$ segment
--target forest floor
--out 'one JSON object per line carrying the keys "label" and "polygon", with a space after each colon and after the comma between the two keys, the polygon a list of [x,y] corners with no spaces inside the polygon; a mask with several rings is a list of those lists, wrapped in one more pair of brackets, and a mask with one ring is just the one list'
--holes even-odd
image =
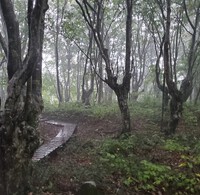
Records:
{"label": "forest floor", "polygon": [[[78,174],[82,174],[78,171],[81,165],[81,169],[90,165],[91,164],[91,160],[87,153],[88,148],[93,147],[94,142],[98,142],[105,139],[109,137],[113,138],[118,136],[120,133],[120,118],[113,118],[103,119],[95,118],[90,116],[82,115],[81,113],[73,115],[65,113],[60,112],[56,113],[45,113],[42,115],[42,119],[40,123],[39,128],[42,143],[46,143],[50,141],[54,137],[57,135],[61,128],[61,126],[54,125],[48,123],[48,120],[55,121],[61,121],[67,123],[73,123],[78,125],[73,135],[70,140],[64,146],[53,152],[46,158],[42,160],[40,165],[47,164],[51,167],[49,172],[55,171],[51,168],[53,167],[56,169],[62,169],[61,165],[63,162],[69,165],[69,170],[72,166],[72,169],[76,168]],[[66,177],[64,176],[51,179],[56,180],[56,191],[53,186],[47,186],[40,186],[40,184],[36,182],[35,184],[42,188],[42,194],[59,194],[74,195],[78,190],[82,182],[90,180],[92,178],[86,178],[85,180],[73,182],[75,176],[71,175],[66,171]],[[42,170],[42,175],[38,177],[42,177],[45,181],[45,176],[52,173],[44,173],[44,176]],[[53,190],[55,192],[50,192]]]}
{"label": "forest floor", "polygon": [[[200,190],[199,186],[200,184],[200,157],[196,158],[196,153],[200,152],[200,133],[199,128],[196,124],[194,128],[188,128],[184,121],[181,121],[175,137],[171,138],[166,138],[160,131],[160,126],[158,121],[150,120],[140,116],[132,118],[132,130],[130,138],[118,138],[121,129],[120,122],[120,116],[96,117],[79,113],[54,112],[43,114],[42,118],[46,120],[52,120],[73,123],[77,124],[77,128],[69,141],[60,148],[44,159],[37,163],[35,165],[32,177],[33,194],[44,195],[76,195],[78,190],[83,182],[88,181],[95,181],[101,193],[107,195],[159,194],[199,194]],[[60,128],[54,125],[41,122],[39,128],[41,133],[41,137],[44,142],[47,142],[57,134]]]}

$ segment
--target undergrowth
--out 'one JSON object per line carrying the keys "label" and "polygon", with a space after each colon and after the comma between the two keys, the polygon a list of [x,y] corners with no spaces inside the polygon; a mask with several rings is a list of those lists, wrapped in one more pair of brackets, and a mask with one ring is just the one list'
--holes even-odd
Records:
{"label": "undergrowth", "polygon": [[[64,103],[59,106],[52,106],[48,104],[45,104],[45,108],[44,112],[55,114],[53,113],[60,114],[71,114],[75,115],[80,113],[87,116],[90,116],[98,118],[103,118],[115,116],[120,116],[120,111],[117,102],[114,102],[110,104],[93,105],[89,106],[84,106],[83,104],[75,102],[71,102],[69,103]],[[160,120],[161,110],[161,106],[160,102],[151,98],[148,98],[141,102],[129,102],[129,108],[131,116],[132,117],[137,117],[148,118],[154,120],[156,119],[158,121]]]}
{"label": "undergrowth", "polygon": [[[120,188],[125,194],[130,191],[135,194],[151,194],[155,193],[166,194],[188,194],[188,195],[200,193],[200,160],[199,149],[200,142],[194,137],[189,137],[188,143],[185,142],[186,137],[176,136],[173,138],[167,139],[155,131],[150,137],[148,133],[140,133],[132,135],[127,138],[117,138],[119,139],[107,138],[97,143],[90,142],[89,144],[84,144],[76,140],[70,141],[67,146],[60,151],[58,156],[61,156],[60,162],[55,165],[46,161],[37,164],[34,168],[34,185],[39,187],[35,190],[41,193],[42,192],[47,191],[56,194],[62,193],[58,190],[63,179],[67,182],[71,181],[71,185],[77,188],[82,181],[93,180],[103,187],[106,193],[111,195],[118,194],[117,192]],[[163,156],[168,156],[167,161],[162,160]],[[160,157],[155,159],[158,155]]]}
{"label": "undergrowth", "polygon": [[[91,140],[90,144],[83,145],[82,141],[72,140],[59,152],[60,159],[55,166],[52,162],[47,163],[48,159],[34,166],[32,182],[36,193],[40,194],[45,191],[51,192],[54,194],[63,194],[60,187],[63,180],[76,190],[82,181],[93,180],[99,185],[103,186],[106,195],[128,194],[164,194],[169,195],[173,194],[177,195],[188,194],[200,194],[200,135],[198,131],[198,119],[196,113],[199,107],[195,108],[187,104],[184,108],[183,117],[184,125],[184,130],[180,129],[179,133],[170,138],[166,138],[159,130],[156,126],[160,120],[161,114],[161,103],[152,99],[146,99],[145,101],[136,103],[130,103],[130,108],[131,116],[136,122],[138,118],[145,119],[145,124],[142,132],[138,131],[134,132],[131,136],[125,138],[121,137],[117,139],[106,138],[94,144],[95,140]],[[98,118],[105,118],[119,115],[119,110],[117,104],[109,105],[94,106],[85,108],[83,105],[77,103],[71,104],[63,104],[60,108],[45,110],[48,112],[59,114],[78,115],[92,116]]]}
{"label": "undergrowth", "polygon": [[[132,136],[125,140],[118,139],[116,140],[106,140],[103,145],[101,149],[101,161],[109,174],[119,175],[121,176],[120,181],[122,188],[128,187],[136,192],[150,193],[157,192],[168,194],[196,194],[200,193],[200,167],[199,169],[200,161],[200,155],[196,153],[191,149],[189,145],[183,145],[182,140],[176,139],[167,139],[166,141],[164,137],[160,137],[160,140],[154,139],[153,137],[149,138],[151,143],[140,140],[140,137]],[[163,163],[161,159],[157,162],[154,163],[153,156],[158,155],[162,147],[162,152],[166,152],[166,156],[168,151],[172,152],[176,155],[180,155],[180,159],[168,159],[171,161],[175,161],[173,167],[171,164]],[[199,147],[199,141],[195,144]],[[143,137],[148,140],[144,134]],[[143,152],[146,150],[148,152]]]}
{"label": "undergrowth", "polygon": [[59,106],[60,107],[56,107],[50,108],[52,107],[46,107],[44,111],[46,113],[54,114],[58,114],[62,115],[65,114],[70,115],[68,114],[74,115],[78,115],[80,114],[84,116],[89,116],[97,118],[106,118],[106,117],[119,115],[119,109],[117,105],[118,104],[106,105],[101,105],[85,106],[80,103],[66,103]]}

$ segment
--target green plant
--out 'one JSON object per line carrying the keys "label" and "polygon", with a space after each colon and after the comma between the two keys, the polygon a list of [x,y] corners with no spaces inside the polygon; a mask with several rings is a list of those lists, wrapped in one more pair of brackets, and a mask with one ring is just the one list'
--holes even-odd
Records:
{"label": "green plant", "polygon": [[200,152],[200,141],[197,141],[194,146],[193,148],[193,152],[197,154],[199,154]]}
{"label": "green plant", "polygon": [[192,169],[196,166],[199,166],[200,164],[200,157],[199,155],[195,156],[183,155],[181,157],[183,161],[183,162],[179,164],[179,167],[187,167],[191,169]]}
{"label": "green plant", "polygon": [[137,137],[135,136],[131,136],[125,139],[121,138],[122,139],[107,139],[102,146],[100,150],[101,150],[101,161],[103,166],[107,171],[106,170],[107,173],[121,175],[120,179],[121,183],[125,185],[126,186],[130,186],[134,181],[134,177],[131,175],[136,172],[138,167],[137,156],[133,154],[133,152],[136,147],[137,141]]}
{"label": "green plant", "polygon": [[195,126],[199,125],[198,124],[198,120],[196,119],[198,119],[196,115],[197,107],[194,107],[194,105],[188,104],[187,103],[184,107],[183,114],[183,118],[187,126],[188,124],[188,127]]}
{"label": "green plant", "polygon": [[106,105],[95,105],[89,108],[90,114],[88,115],[93,116],[99,118],[106,118],[110,116],[116,115],[120,113],[118,106],[116,103],[112,103],[114,104]]}
{"label": "green plant", "polygon": [[150,96],[144,96],[146,97],[137,102],[130,102],[130,106],[129,106],[131,114],[134,117],[138,117],[138,115],[141,119],[141,117],[151,119],[153,121],[158,121],[160,120],[160,116],[161,112],[160,113],[161,104],[160,100],[154,98],[148,97]]}
{"label": "green plant", "polygon": [[199,183],[199,179],[188,175],[183,173],[176,173],[176,175],[174,174],[168,178],[168,182],[169,182],[173,190],[174,187],[174,192],[176,189],[176,192],[182,192],[182,191],[186,194],[196,194],[200,192]]}
{"label": "green plant", "polygon": [[186,151],[190,149],[188,146],[185,146],[178,142],[178,140],[173,139],[170,139],[166,140],[166,141],[163,147],[165,150],[174,151]]}
{"label": "green plant", "polygon": [[171,171],[171,168],[168,166],[157,164],[155,164],[146,160],[142,160],[140,163],[140,168],[137,174],[138,186],[139,189],[146,190],[155,191],[158,186],[162,185],[164,189],[164,187],[167,187],[166,179],[168,176],[169,171]]}
{"label": "green plant", "polygon": [[138,141],[136,136],[134,135],[129,136],[126,140],[126,138],[112,139],[108,139],[103,142],[102,149],[101,147],[102,152],[107,152],[113,154],[117,153],[121,153],[122,155],[125,154],[126,156],[127,152],[129,152],[135,148],[137,141]]}
{"label": "green plant", "polygon": [[177,170],[172,170],[171,167],[165,165],[155,164],[151,162],[144,160],[142,160],[137,175],[137,188],[140,190],[155,192],[160,190],[168,192],[168,193],[171,192],[171,194],[184,192],[184,194],[195,194],[200,191],[199,184],[199,179],[200,175],[196,174],[195,175],[184,173],[185,172],[182,173]]}
{"label": "green plant", "polygon": [[52,180],[53,176],[54,175],[56,171],[56,167],[52,166],[51,167],[48,163],[42,162],[38,162],[40,163],[33,163],[33,168],[32,166],[33,171],[32,173],[30,182],[31,186],[33,192],[40,194],[43,192],[41,191],[49,190],[53,191],[55,187]]}

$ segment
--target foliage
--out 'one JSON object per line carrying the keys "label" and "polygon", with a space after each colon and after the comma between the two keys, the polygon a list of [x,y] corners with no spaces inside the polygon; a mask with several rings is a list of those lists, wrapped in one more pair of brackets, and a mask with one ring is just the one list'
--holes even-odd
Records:
{"label": "foliage", "polygon": [[[131,172],[131,168],[133,164],[134,160],[133,159],[134,155],[129,151],[131,151],[135,148],[136,144],[136,141],[135,136],[132,136],[127,139],[113,140],[112,139],[110,140],[105,141],[103,145],[101,150],[102,158],[101,157],[102,162],[107,163],[111,166],[112,169],[120,170],[121,173],[129,173]],[[126,159],[126,161],[124,157],[128,158]]]}
{"label": "foliage", "polygon": [[[46,112],[51,111],[61,111],[69,113],[84,113],[90,116],[92,116],[98,118],[105,118],[111,116],[119,116],[120,111],[116,102],[111,104],[94,105],[86,107],[80,103],[75,102],[63,103],[59,108],[56,100],[52,105],[49,101],[44,101],[45,105],[45,110]],[[130,112],[132,116],[133,117],[137,118],[139,116],[145,118],[151,118],[155,120],[160,120],[160,105],[159,101],[149,97],[145,97],[144,100],[137,102],[130,102]]]}
{"label": "foliage", "polygon": [[183,117],[186,124],[187,125],[190,127],[195,126],[199,125],[198,124],[198,121],[196,113],[198,110],[198,106],[195,106],[190,103],[189,105],[189,103],[185,105],[184,108]]}
{"label": "foliage", "polygon": [[45,107],[45,112],[48,113],[53,113],[62,114],[63,112],[63,115],[67,113],[67,115],[85,115],[93,117],[100,119],[118,115],[119,111],[117,104],[107,105],[95,105],[86,107],[80,103],[75,102],[73,103],[65,103],[61,104],[58,108],[57,104],[51,105],[50,103],[46,102]]}
{"label": "foliage", "polygon": [[[191,156],[181,156],[182,162],[178,165],[179,169],[175,169],[167,165],[153,162],[149,159],[148,155],[146,156],[142,156],[143,159],[141,161],[141,156],[139,148],[141,148],[143,151],[151,148],[157,147],[161,147],[164,143],[164,149],[173,152],[183,152],[188,151],[191,147],[181,145],[182,140],[175,139],[171,139],[164,141],[164,139],[160,142],[156,141],[150,138],[149,137],[150,143],[157,143],[158,145],[153,144],[149,145],[149,142],[141,140],[142,137],[147,140],[146,136],[142,136],[132,136],[127,139],[107,140],[103,144],[101,152],[101,161],[108,171],[112,174],[122,175],[121,178],[121,184],[132,188],[136,191],[153,192],[163,192],[180,193],[191,194],[199,192],[199,170],[198,166],[200,162],[200,158]],[[189,170],[193,168],[194,175]],[[186,170],[182,171],[184,167]]]}
{"label": "foliage", "polygon": [[[103,175],[106,175],[105,171],[101,165],[102,164],[96,164],[92,163],[90,159],[93,155],[97,155],[93,148],[93,142],[87,141],[83,143],[82,141],[78,140],[74,137],[75,138],[71,138],[66,147],[64,147],[58,151],[56,155],[60,156],[59,162],[54,163],[50,162],[48,157],[38,162],[33,164],[33,169],[31,179],[32,192],[37,195],[41,195],[45,192],[55,194],[63,194],[61,187],[65,185],[73,185],[73,191],[77,191],[77,183],[81,184],[84,181],[91,180],[95,180],[97,183],[100,182]],[[78,158],[74,158],[77,154]],[[97,147],[98,149],[98,142]]]}
{"label": "foliage", "polygon": [[[47,162],[41,162],[37,163],[33,163],[33,168],[34,172],[32,172],[30,183],[31,183],[31,187],[33,192],[42,193],[42,191],[53,191],[54,189],[53,182],[51,178],[52,178],[54,173],[55,173],[56,167],[50,166],[49,165]],[[40,189],[39,187],[35,188],[35,186],[40,186]]]}
{"label": "foliage", "polygon": [[[111,138],[103,139],[97,143],[93,139],[83,144],[83,141],[73,140],[69,142],[60,154],[62,160],[57,168],[53,166],[49,168],[49,163],[46,174],[42,174],[42,171],[37,171],[44,179],[36,179],[40,176],[35,177],[35,181],[42,180],[43,189],[48,189],[53,193],[58,186],[57,179],[52,181],[51,177],[66,178],[66,172],[73,183],[79,183],[89,178],[94,180],[98,183],[106,186],[105,189],[110,189],[109,192],[113,189],[119,189],[131,191],[136,194],[139,193],[146,194],[151,193],[174,194],[198,194],[200,191],[199,187],[200,181],[200,158],[199,153],[200,149],[199,134],[196,130],[184,131],[182,127],[181,132],[174,136],[166,139],[160,132],[156,121],[159,121],[160,106],[160,102],[148,97],[136,103],[130,103],[130,110],[133,118],[143,120],[142,124],[141,131],[134,130],[134,134],[128,137],[122,137],[115,139]],[[92,118],[105,119],[109,116],[116,117],[118,112],[117,105],[95,105],[86,108],[80,103],[75,103],[71,104],[64,104],[59,108],[56,109],[56,114],[63,115],[66,117],[66,115],[82,116]],[[194,110],[189,104],[187,108],[183,112],[190,112],[191,116],[195,116]],[[73,160],[74,156],[78,156],[78,160]],[[116,191],[113,190],[113,194],[117,194]],[[68,158],[71,153],[72,157]]]}
{"label": "foliage", "polygon": [[137,117],[139,116],[143,118],[153,119],[153,121],[157,121],[160,120],[161,112],[161,100],[156,98],[153,98],[147,95],[148,96],[144,96],[140,101],[136,102],[130,102],[130,110],[131,114],[133,117]]}
{"label": "foliage", "polygon": [[194,146],[193,148],[193,152],[196,154],[199,154],[200,152],[200,141],[197,141]]}
{"label": "foliage", "polygon": [[138,172],[137,175],[138,188],[141,189],[151,191],[155,191],[158,186],[162,185],[162,186],[166,185],[166,179],[169,175],[168,174],[171,169],[169,166],[161,165],[152,163],[146,160],[142,160],[140,163],[141,167]]}
{"label": "foliage", "polygon": [[181,144],[178,142],[176,141],[178,140],[173,139],[169,139],[168,141],[167,139],[163,148],[170,151],[188,151],[189,149],[189,147],[187,146],[185,146]]}
{"label": "foliage", "polygon": [[98,118],[106,118],[110,116],[120,115],[119,114],[119,109],[117,105],[118,104],[114,104],[110,105],[96,105],[89,108],[90,111],[92,116],[94,116]]}

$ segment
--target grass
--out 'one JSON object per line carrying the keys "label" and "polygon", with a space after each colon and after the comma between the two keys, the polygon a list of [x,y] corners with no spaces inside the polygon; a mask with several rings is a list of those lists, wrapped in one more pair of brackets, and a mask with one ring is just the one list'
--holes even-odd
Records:
{"label": "grass", "polygon": [[104,188],[106,194],[116,194],[116,188],[122,190],[125,194],[129,192],[141,193],[141,194],[162,192],[168,194],[198,194],[200,191],[200,156],[194,148],[198,148],[200,142],[196,140],[195,146],[198,146],[193,148],[189,144],[183,145],[182,140],[177,137],[176,139],[166,139],[163,137],[158,138],[159,135],[150,137],[146,134],[135,134],[126,139],[114,139],[108,138],[92,145],[91,144],[86,147],[81,147],[81,143],[77,140],[71,140],[62,151],[58,153],[59,159],[56,163],[48,162],[48,158],[47,160],[36,165],[35,170],[36,170],[34,178],[35,181],[41,181],[37,184],[40,191],[47,191],[56,194],[61,193],[60,188],[64,179],[66,183],[71,182],[71,186],[76,190],[82,181],[93,180],[100,186]]}
{"label": "grass", "polygon": [[[183,123],[179,128],[178,134],[170,138],[166,138],[163,134],[159,132],[159,127],[157,124],[160,118],[160,104],[152,101],[130,104],[131,114],[136,123],[141,118],[143,124],[140,130],[135,131],[131,136],[124,138],[123,137],[116,139],[106,137],[102,139],[85,140],[74,137],[67,143],[63,149],[58,151],[56,155],[39,163],[34,165],[34,168],[32,180],[33,192],[38,195],[47,192],[54,194],[66,194],[70,192],[75,194],[83,181],[94,180],[101,189],[103,189],[106,195],[129,194],[189,194],[200,194],[200,135],[195,120],[195,115],[194,108],[191,109],[188,104],[184,110],[184,116]],[[85,109],[84,107],[78,104],[68,105],[68,104],[52,113],[71,115],[81,114],[87,117],[94,117],[98,119],[103,119],[108,116],[114,119],[118,112],[117,105],[111,106],[97,106]]]}
{"label": "grass", "polygon": [[48,105],[49,106],[45,108],[45,113],[52,114],[56,114],[60,115],[64,114],[71,115],[80,115],[80,113],[84,116],[89,116],[101,119],[104,118],[106,118],[115,115],[119,115],[119,109],[117,104],[107,105],[98,105],[90,106],[86,107],[80,103],[65,103],[57,107],[51,107]]}

